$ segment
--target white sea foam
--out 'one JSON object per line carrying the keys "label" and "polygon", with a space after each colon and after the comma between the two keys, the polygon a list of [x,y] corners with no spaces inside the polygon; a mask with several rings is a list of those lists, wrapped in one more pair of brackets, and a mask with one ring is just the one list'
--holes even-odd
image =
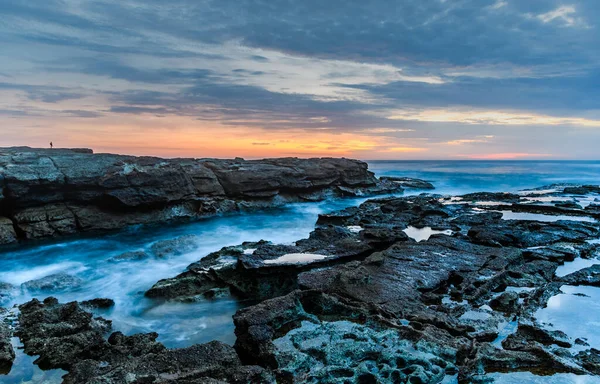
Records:
{"label": "white sea foam", "polygon": [[35,280],[58,273],[76,274],[87,269],[83,263],[77,262],[60,262],[54,264],[44,265],[27,268],[23,267],[20,269],[8,271],[0,273],[0,281],[12,284],[13,285],[19,285],[28,281]]}

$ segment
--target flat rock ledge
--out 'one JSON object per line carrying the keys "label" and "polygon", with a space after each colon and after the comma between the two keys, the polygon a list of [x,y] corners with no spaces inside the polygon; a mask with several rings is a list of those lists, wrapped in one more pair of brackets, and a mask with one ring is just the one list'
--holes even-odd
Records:
{"label": "flat rock ledge", "polygon": [[403,191],[401,184],[386,180],[378,180],[364,162],[342,158],[317,158],[309,159],[287,158],[256,160],[249,161],[238,158],[230,160],[181,158],[168,159],[107,154],[94,154],[88,149],[36,149],[25,147],[0,148],[0,245],[29,240],[92,232],[120,229],[131,225],[160,223],[173,220],[193,220],[221,214],[279,206],[288,202],[317,201],[333,196],[356,196]]}

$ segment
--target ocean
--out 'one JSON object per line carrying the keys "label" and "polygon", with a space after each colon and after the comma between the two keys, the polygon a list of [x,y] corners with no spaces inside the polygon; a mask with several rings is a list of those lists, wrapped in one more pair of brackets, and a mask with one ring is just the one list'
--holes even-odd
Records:
{"label": "ocean", "polygon": [[424,179],[433,183],[436,187],[435,193],[456,195],[472,192],[488,191],[493,192],[514,192],[525,189],[541,187],[552,184],[570,183],[585,184],[600,184],[600,161],[459,161],[369,161],[369,168],[379,176],[403,176]]}

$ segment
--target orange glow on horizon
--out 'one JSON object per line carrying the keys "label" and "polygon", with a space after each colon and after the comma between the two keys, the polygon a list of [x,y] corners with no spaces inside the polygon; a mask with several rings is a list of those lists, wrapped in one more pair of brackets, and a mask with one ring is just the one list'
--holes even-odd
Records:
{"label": "orange glow on horizon", "polygon": [[[230,158],[237,157],[254,158],[277,157],[340,157],[369,158],[390,156],[395,159],[399,155],[426,151],[426,148],[413,147],[408,143],[402,143],[396,138],[383,135],[371,136],[366,132],[338,132],[327,129],[305,130],[299,129],[271,130],[253,127],[239,127],[223,125],[213,122],[198,121],[188,117],[127,116],[112,116],[95,119],[47,119],[45,129],[34,126],[15,127],[15,132],[19,131],[18,138],[10,142],[0,140],[0,146],[20,146],[47,147],[49,142],[53,140],[55,147],[84,147],[93,149],[97,153],[109,152],[113,153],[167,157],[207,157]],[[13,127],[16,121],[12,120]]]}

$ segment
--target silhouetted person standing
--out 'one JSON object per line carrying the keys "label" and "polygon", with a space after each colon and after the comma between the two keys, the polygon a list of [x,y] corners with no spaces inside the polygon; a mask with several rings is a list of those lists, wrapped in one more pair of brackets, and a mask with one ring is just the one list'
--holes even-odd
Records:
{"label": "silhouetted person standing", "polygon": [[50,143],[50,147],[52,150],[53,146],[53,144],[51,141]]}

